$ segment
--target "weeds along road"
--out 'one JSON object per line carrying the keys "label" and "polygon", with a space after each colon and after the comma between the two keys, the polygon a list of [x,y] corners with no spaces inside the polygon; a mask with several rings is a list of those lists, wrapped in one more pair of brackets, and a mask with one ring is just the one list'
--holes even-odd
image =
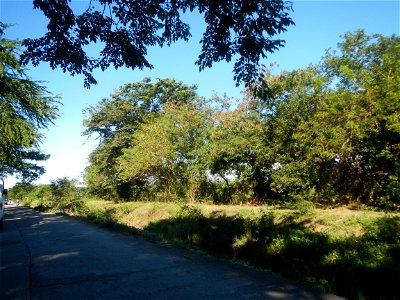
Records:
{"label": "weeds along road", "polygon": [[267,272],[257,271],[173,246],[149,241],[141,237],[116,233],[68,217],[36,212],[24,207],[8,207],[6,213],[4,228],[0,235],[0,299],[163,299],[340,299],[334,295],[322,294]]}

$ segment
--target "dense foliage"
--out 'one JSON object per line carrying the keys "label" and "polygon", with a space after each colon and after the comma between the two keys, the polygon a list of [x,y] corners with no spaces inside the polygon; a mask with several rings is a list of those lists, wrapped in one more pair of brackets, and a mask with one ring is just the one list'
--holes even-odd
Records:
{"label": "dense foliage", "polygon": [[123,85],[109,98],[105,98],[96,106],[87,108],[86,112],[89,117],[83,122],[87,129],[84,133],[88,135],[97,134],[99,138],[99,145],[89,158],[91,164],[86,171],[86,180],[89,192],[104,198],[112,199],[127,198],[141,194],[142,187],[146,183],[141,177],[119,177],[117,171],[118,165],[117,160],[123,153],[123,149],[129,148],[133,143],[135,136],[145,121],[159,114],[164,105],[168,103],[179,106],[196,101],[197,97],[194,87],[188,87],[174,80],[166,79],[159,80],[152,84],[150,79],[146,78],[142,82]]}
{"label": "dense foliage", "polygon": [[[146,58],[148,47],[169,45],[181,39],[187,41],[191,36],[189,24],[182,21],[181,15],[196,11],[202,15],[207,26],[201,41],[202,49],[196,63],[201,71],[222,60],[230,61],[235,58],[234,72],[236,81],[250,81],[254,78],[260,59],[284,46],[284,41],[276,37],[294,23],[289,16],[292,7],[290,2],[280,0],[246,1],[236,0],[224,1],[182,0],[144,1],[99,0],[88,2],[87,8],[82,12],[74,11],[68,0],[34,0],[34,9],[40,9],[49,20],[48,31],[42,38],[26,39],[23,44],[27,47],[23,57],[24,63],[31,62],[36,65],[41,61],[49,62],[52,68],[58,67],[73,74],[84,74],[86,87],[97,82],[92,75],[92,71],[97,68],[104,70],[112,65],[116,68],[124,66],[134,69],[153,68],[151,64]],[[97,57],[91,57],[87,51],[87,45],[97,43],[103,47]]]}
{"label": "dense foliage", "polygon": [[367,36],[362,30],[345,35],[336,52],[328,51],[320,64],[297,70],[273,75],[273,68],[264,68],[258,85],[249,87],[247,94],[234,108],[228,106],[232,101],[216,97],[208,101],[197,97],[195,89],[166,78],[153,84],[148,78],[141,82],[124,86],[109,98],[102,100],[99,105],[88,109],[87,134],[98,133],[101,142],[92,155],[86,178],[89,191],[98,196],[115,200],[148,199],[184,201],[213,201],[217,203],[237,203],[296,202],[304,200],[330,205],[353,202],[391,209],[400,205],[399,164],[400,150],[400,71],[397,63],[400,58],[399,37]]}
{"label": "dense foliage", "polygon": [[339,46],[340,53],[328,52],[319,66],[283,73],[277,76],[266,73],[266,79],[272,96],[266,99],[267,109],[271,112],[266,121],[270,152],[280,167],[271,175],[270,186],[273,192],[295,198],[299,195],[314,200],[329,202],[345,202],[357,200],[363,203],[381,207],[392,208],[400,203],[400,166],[399,162],[400,152],[400,69],[398,63],[400,58],[399,37],[395,36],[386,38],[378,35],[368,36],[362,31],[345,34],[344,40]]}
{"label": "dense foliage", "polygon": [[26,75],[25,70],[21,65],[19,59],[19,50],[20,42],[10,40],[4,37],[7,26],[0,22],[0,177],[13,174],[21,176],[23,180],[30,180],[35,179],[44,173],[44,168],[36,165],[36,162],[45,160],[49,157],[39,149],[39,143],[42,136],[40,130],[48,127],[57,116],[56,97],[53,97],[40,82],[34,81]]}

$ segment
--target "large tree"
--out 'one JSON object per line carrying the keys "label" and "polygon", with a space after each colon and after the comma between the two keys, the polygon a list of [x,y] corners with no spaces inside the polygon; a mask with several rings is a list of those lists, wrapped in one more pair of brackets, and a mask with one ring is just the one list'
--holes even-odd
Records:
{"label": "large tree", "polygon": [[[215,200],[223,203],[234,202],[250,201],[254,203],[258,203],[266,197],[264,165],[267,163],[268,159],[265,155],[264,142],[264,133],[259,102],[253,99],[246,97],[237,103],[236,108],[224,107],[215,111],[208,125],[210,128],[210,134],[208,143],[203,148],[201,159],[208,169],[208,171],[214,178],[215,182],[221,181],[223,193],[215,193]],[[234,195],[235,193],[239,196],[235,199]]]}
{"label": "large tree", "polygon": [[[26,39],[23,44],[27,47],[23,57],[24,63],[31,62],[36,65],[41,61],[49,62],[52,68],[58,67],[73,74],[84,74],[86,87],[97,82],[90,73],[97,68],[105,69],[112,65],[116,68],[124,66],[134,69],[153,68],[151,64],[146,58],[148,47],[170,45],[180,39],[187,41],[191,35],[190,26],[181,20],[182,14],[196,10],[203,16],[207,26],[201,40],[202,50],[196,62],[200,70],[210,67],[216,62],[236,60],[234,67],[235,79],[238,83],[242,81],[248,82],[257,77],[257,67],[260,60],[284,45],[284,41],[276,36],[285,31],[287,27],[294,24],[288,13],[293,9],[290,2],[279,0],[246,0],[222,0],[218,1],[198,0],[154,0],[150,1],[138,0],[133,1],[123,0],[93,0],[88,2],[87,10],[80,14],[74,12],[70,5],[71,0],[33,0],[34,8],[42,10],[49,22],[47,27],[48,31],[42,38]],[[104,46],[99,57],[90,57],[85,50],[90,43],[98,43]]]}
{"label": "large tree", "polygon": [[380,35],[366,35],[364,31],[360,30],[353,33],[347,33],[344,37],[344,41],[340,44],[341,54],[329,53],[325,59],[325,74],[332,76],[334,82],[339,80],[336,91],[345,106],[343,110],[348,116],[343,131],[347,134],[347,139],[343,141],[344,148],[352,151],[353,156],[346,158],[340,158],[339,162],[352,163],[352,170],[356,169],[359,176],[354,185],[355,189],[353,193],[368,204],[390,208],[393,204],[400,205],[400,72],[400,38],[397,34],[387,37]]}
{"label": "large tree", "polygon": [[193,86],[187,86],[180,82],[170,79],[160,79],[153,83],[149,78],[145,78],[140,82],[127,84],[119,88],[108,98],[103,99],[95,107],[89,107],[86,111],[88,118],[84,120],[84,124],[87,128],[84,134],[88,135],[97,134],[100,139],[99,146],[91,153],[90,158],[91,165],[86,169],[86,178],[89,192],[101,196],[115,199],[124,198],[129,198],[132,193],[132,186],[140,184],[137,182],[133,183],[125,180],[120,180],[117,175],[116,164],[117,159],[122,155],[123,150],[134,145],[133,135],[142,125],[146,116],[153,114],[158,114],[166,103],[171,103],[178,106],[190,103],[195,102],[198,97]]}
{"label": "large tree", "polygon": [[154,196],[158,194],[167,201],[176,198],[195,201],[200,186],[205,177],[205,171],[198,165],[199,151],[207,141],[206,112],[196,105],[178,105],[168,102],[157,116],[149,115],[139,130],[132,135],[134,142],[132,146],[123,150],[123,155],[117,161],[118,176],[123,180],[130,180],[134,179],[144,184],[145,191],[153,190],[148,195]]}
{"label": "large tree", "polygon": [[329,50],[319,65],[276,75],[267,74],[265,80],[268,90],[267,97],[264,102],[269,112],[266,131],[269,144],[267,148],[278,164],[270,175],[270,188],[281,196],[336,201],[360,200],[364,203],[389,208],[399,204],[400,188],[400,100],[400,70],[398,62],[400,59],[399,36],[384,37],[380,35],[367,36],[363,30],[345,35],[336,52]]}
{"label": "large tree", "polygon": [[39,143],[42,137],[40,130],[48,127],[57,116],[57,103],[56,98],[52,96],[40,82],[34,81],[27,76],[25,72],[26,70],[21,66],[19,58],[19,42],[10,40],[4,37],[4,30],[8,27],[0,22],[0,176],[13,175],[17,175],[28,181],[36,178],[44,173],[44,168],[36,164],[36,162],[45,160],[49,157],[39,149]]}

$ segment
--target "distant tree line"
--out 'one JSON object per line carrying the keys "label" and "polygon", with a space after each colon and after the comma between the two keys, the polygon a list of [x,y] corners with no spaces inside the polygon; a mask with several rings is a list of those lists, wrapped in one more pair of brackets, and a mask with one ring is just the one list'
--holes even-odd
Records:
{"label": "distant tree line", "polygon": [[22,201],[24,205],[28,205],[36,209],[41,210],[55,209],[73,214],[75,211],[79,211],[83,212],[85,208],[84,201],[84,197],[86,194],[85,188],[79,186],[77,181],[66,178],[53,179],[50,184],[45,184],[33,185],[30,183],[17,183],[9,192],[9,197],[13,199]]}

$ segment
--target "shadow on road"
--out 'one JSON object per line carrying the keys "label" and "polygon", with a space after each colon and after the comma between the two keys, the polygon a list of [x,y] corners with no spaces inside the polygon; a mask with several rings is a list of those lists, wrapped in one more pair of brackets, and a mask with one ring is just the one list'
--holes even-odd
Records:
{"label": "shadow on road", "polygon": [[171,299],[337,299],[336,296],[323,294],[267,272],[262,272],[231,264],[224,261],[170,245],[151,242],[139,237],[114,233],[89,224],[66,217],[40,213],[21,207],[15,207],[8,210],[5,229],[1,236],[1,299]]}

